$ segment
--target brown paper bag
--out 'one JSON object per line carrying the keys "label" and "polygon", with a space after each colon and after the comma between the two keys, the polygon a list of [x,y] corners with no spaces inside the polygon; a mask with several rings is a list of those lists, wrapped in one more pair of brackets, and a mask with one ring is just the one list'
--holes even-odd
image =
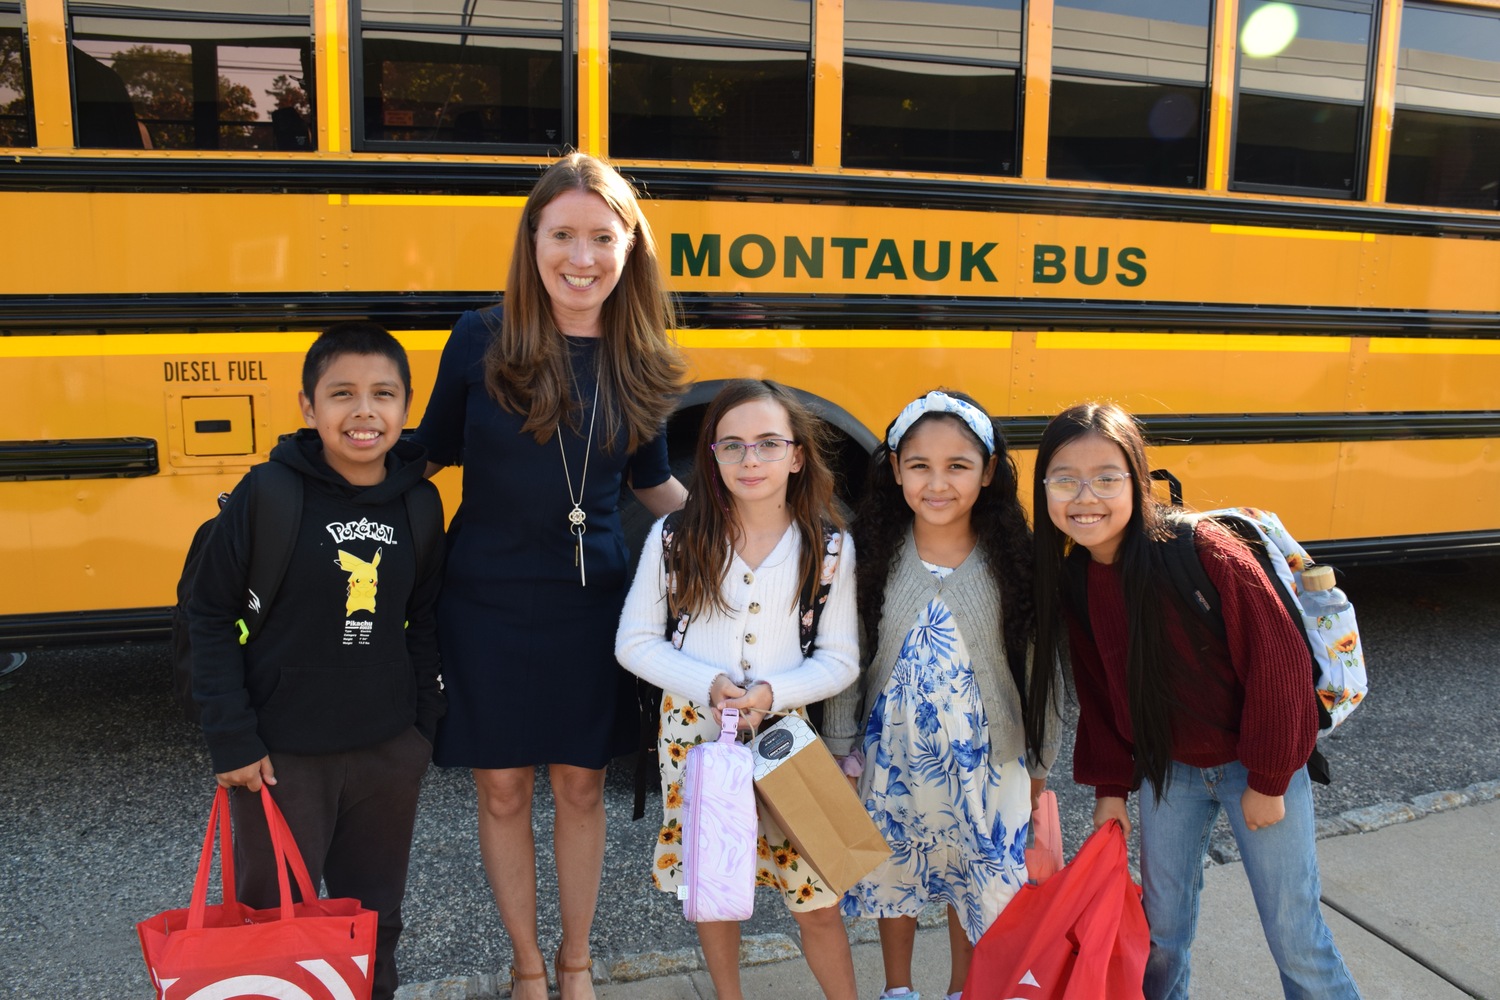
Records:
{"label": "brown paper bag", "polygon": [[804,719],[790,715],[760,734],[751,744],[755,764],[754,787],[759,805],[775,819],[803,860],[807,861],[832,891],[842,894],[889,857],[890,849],[827,748]]}

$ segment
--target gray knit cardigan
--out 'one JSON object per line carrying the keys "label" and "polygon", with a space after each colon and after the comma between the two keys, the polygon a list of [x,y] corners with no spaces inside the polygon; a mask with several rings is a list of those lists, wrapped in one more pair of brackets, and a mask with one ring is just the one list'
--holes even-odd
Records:
{"label": "gray knit cardigan", "polygon": [[[981,548],[976,547],[958,568],[941,580],[920,561],[913,535],[909,532],[887,582],[877,649],[873,659],[865,657],[859,680],[826,703],[823,739],[831,752],[842,757],[861,743],[868,710],[889,680],[905,638],[919,611],[935,596],[941,594],[969,651],[987,719],[992,759],[1011,760],[1026,757],[1032,778],[1045,778],[1055,760],[1059,745],[1061,718],[1057,698],[1051,707],[1041,762],[1027,755],[1021,701],[1009,668],[1002,637],[1000,596]],[[861,783],[861,797],[867,792],[873,768],[867,765]],[[1032,648],[1028,646],[1026,676],[1032,669]]]}

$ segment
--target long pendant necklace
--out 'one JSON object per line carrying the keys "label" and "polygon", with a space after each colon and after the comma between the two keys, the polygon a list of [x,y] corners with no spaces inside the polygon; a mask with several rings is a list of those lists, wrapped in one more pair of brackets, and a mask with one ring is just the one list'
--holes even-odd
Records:
{"label": "long pendant necklace", "polygon": [[568,513],[569,531],[575,538],[575,565],[580,569],[580,585],[586,587],[586,579],[582,541],[586,528],[586,512],[582,509],[588,468],[598,407],[599,382],[597,378],[587,438],[585,444],[585,454],[578,493],[574,494],[565,451],[562,442],[562,427],[560,422],[556,432],[569,498],[572,503],[572,510]]}

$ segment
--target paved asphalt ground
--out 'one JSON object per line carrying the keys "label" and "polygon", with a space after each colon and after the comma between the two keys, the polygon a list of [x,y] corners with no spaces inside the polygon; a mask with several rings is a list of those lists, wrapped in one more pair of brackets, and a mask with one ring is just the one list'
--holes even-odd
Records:
{"label": "paved asphalt ground", "polygon": [[[151,995],[132,925],[144,916],[186,903],[212,790],[209,766],[195,729],[178,720],[170,703],[165,644],[38,651],[21,670],[0,681],[0,940],[11,972],[0,980],[0,997],[119,998]],[[1500,707],[1500,558],[1350,570],[1342,582],[1357,604],[1374,686],[1366,704],[1324,744],[1336,784],[1314,790],[1320,818],[1500,779],[1500,743],[1493,734]],[[424,787],[400,960],[407,983],[505,970],[510,960],[477,855],[470,776],[433,769]],[[655,823],[629,823],[629,761],[611,770],[608,794],[610,841],[593,950],[602,958],[691,947],[695,936],[674,902],[650,889],[645,870]],[[1059,792],[1069,853],[1089,827],[1090,794],[1072,786],[1066,755],[1052,784]],[[794,927],[771,896],[764,896],[746,934],[786,934]],[[1232,843],[1222,829],[1214,848],[1220,860],[1232,860]],[[539,858],[545,897],[552,886],[550,854]],[[555,918],[543,912],[544,946],[555,944]],[[569,724],[566,706],[555,706],[558,726]],[[539,845],[547,845],[546,828],[539,822]]]}

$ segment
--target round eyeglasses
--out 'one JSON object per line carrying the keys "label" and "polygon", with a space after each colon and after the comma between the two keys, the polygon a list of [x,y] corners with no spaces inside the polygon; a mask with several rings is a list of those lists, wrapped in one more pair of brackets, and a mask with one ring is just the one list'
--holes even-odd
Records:
{"label": "round eyeglasses", "polygon": [[1120,496],[1125,489],[1127,481],[1132,477],[1129,473],[1106,473],[1087,479],[1066,476],[1043,478],[1047,494],[1050,499],[1061,501],[1071,501],[1081,497],[1085,485],[1097,499],[1110,499]]}
{"label": "round eyeglasses", "polygon": [[718,464],[739,464],[743,462],[748,450],[753,449],[758,460],[764,462],[776,462],[784,459],[795,441],[788,439],[765,438],[749,444],[739,441],[722,441],[710,443],[710,447]]}

